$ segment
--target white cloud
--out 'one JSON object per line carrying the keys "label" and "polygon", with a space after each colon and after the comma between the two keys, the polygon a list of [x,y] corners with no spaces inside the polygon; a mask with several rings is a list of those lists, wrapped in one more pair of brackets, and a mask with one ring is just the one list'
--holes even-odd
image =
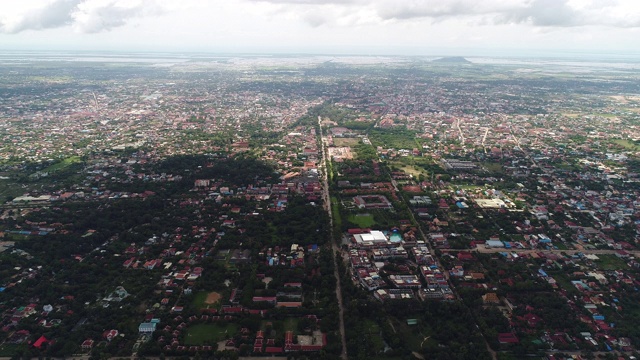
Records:
{"label": "white cloud", "polygon": [[31,0],[24,7],[4,4],[0,5],[0,12],[5,14],[0,20],[0,32],[15,34],[29,30],[39,31],[56,28],[71,26],[81,32],[94,33],[110,30],[117,27],[123,26],[133,19],[142,17],[159,15],[163,10],[155,0],[55,0],[35,2]]}
{"label": "white cloud", "polygon": [[314,52],[341,48],[342,52],[375,47],[388,54],[399,47],[422,52],[434,47],[447,48],[547,48],[562,49],[568,46],[577,48],[608,49],[614,47],[639,51],[637,39],[640,34],[640,0],[359,0],[20,0],[0,1],[0,44],[23,47],[62,44],[67,47],[149,49],[190,49],[220,51],[267,51],[274,49]]}
{"label": "white cloud", "polygon": [[13,16],[5,16],[0,22],[0,31],[8,33],[19,33],[26,30],[42,30],[66,26],[72,23],[72,18],[71,13],[82,0],[56,0],[45,3],[38,7],[29,7],[22,9],[13,7],[8,9],[18,13]]}
{"label": "white cloud", "polygon": [[73,27],[81,32],[88,33],[96,33],[104,31],[108,31],[124,25],[132,19],[150,16],[155,16],[163,13],[163,9],[155,0],[93,0],[91,1],[84,1],[78,5],[76,9],[72,14],[74,20]]}

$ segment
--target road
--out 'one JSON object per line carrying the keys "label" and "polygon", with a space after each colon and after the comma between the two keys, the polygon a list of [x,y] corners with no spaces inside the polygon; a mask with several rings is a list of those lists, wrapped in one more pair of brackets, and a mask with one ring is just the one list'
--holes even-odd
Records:
{"label": "road", "polygon": [[[586,249],[582,250],[559,250],[554,249],[552,250],[530,249],[520,249],[514,248],[510,249],[500,248],[487,248],[481,245],[475,249],[439,249],[443,252],[457,252],[461,251],[483,253],[494,253],[507,252],[521,254],[543,253],[544,254],[554,253],[559,254],[567,254],[571,255],[580,253],[584,254],[605,255],[614,255],[620,250],[608,250],[604,249],[600,250],[590,250]],[[626,251],[627,253],[636,257],[640,256],[640,251]]]}
{"label": "road", "polygon": [[319,133],[321,145],[321,155],[320,170],[322,178],[323,198],[324,207],[329,216],[329,221],[330,239],[332,247],[334,266],[334,275],[336,279],[336,293],[339,309],[339,324],[342,346],[341,357],[343,360],[347,360],[348,358],[346,346],[346,334],[344,324],[344,310],[341,286],[340,274],[339,274],[337,258],[335,257],[336,252],[340,252],[340,248],[334,239],[331,200],[329,192],[327,166],[327,157],[326,140],[323,134],[320,115],[318,117]]}
{"label": "road", "polygon": [[[416,224],[421,237],[427,246],[431,254],[434,254],[434,258],[436,262],[436,264],[440,269],[444,269],[440,262],[439,256],[436,256],[430,240],[426,235],[423,230],[421,225],[416,219],[413,211],[409,211],[412,223]],[[485,336],[482,332],[478,330],[483,339],[487,350],[491,356],[492,360],[497,360],[497,354],[490,346]],[[448,283],[451,285],[451,281],[450,276],[448,271],[444,270],[443,274]],[[458,301],[462,300],[455,288],[456,287],[451,286],[453,293]],[[389,173],[391,181],[394,186],[396,191],[398,191],[396,182]],[[400,195],[401,201],[407,205],[404,196]],[[475,325],[477,329],[479,329],[478,323],[474,321]]]}

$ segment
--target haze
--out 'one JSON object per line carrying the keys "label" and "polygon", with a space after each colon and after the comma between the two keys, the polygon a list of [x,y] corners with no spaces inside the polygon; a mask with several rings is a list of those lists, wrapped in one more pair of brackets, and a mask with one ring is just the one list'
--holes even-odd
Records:
{"label": "haze", "polygon": [[640,34],[640,3],[633,0],[602,1],[588,0],[416,0],[408,1],[386,0],[231,0],[227,1],[171,0],[26,0],[0,2],[0,50],[68,50],[161,51],[270,52],[424,55],[442,54],[491,55],[555,54],[560,53],[638,54]]}

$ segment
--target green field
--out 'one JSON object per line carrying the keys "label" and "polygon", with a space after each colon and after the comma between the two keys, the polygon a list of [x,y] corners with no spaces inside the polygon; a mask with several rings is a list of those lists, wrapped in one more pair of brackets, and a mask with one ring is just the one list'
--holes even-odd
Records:
{"label": "green field", "polygon": [[1,346],[0,347],[0,356],[3,357],[11,357],[18,356],[27,350],[28,350],[28,346],[25,344],[21,344],[17,345],[13,344],[5,344]]}
{"label": "green field", "polygon": [[300,319],[294,318],[286,318],[283,325],[284,327],[284,331],[292,331],[296,333],[299,320]]}
{"label": "green field", "polygon": [[20,185],[10,180],[1,179],[0,182],[0,203],[4,203],[8,198],[14,198],[20,196],[29,190],[23,189]]}
{"label": "green field", "polygon": [[373,215],[369,214],[353,214],[348,217],[348,221],[358,225],[361,228],[368,228],[376,224]]}
{"label": "green field", "polygon": [[82,159],[78,156],[72,156],[50,166],[43,170],[43,172],[47,172],[52,173],[58,171],[63,170],[69,167],[74,164],[82,162]]}
{"label": "green field", "polygon": [[334,145],[340,147],[349,146],[354,146],[360,143],[360,139],[358,138],[334,138],[333,141]]}
{"label": "green field", "polygon": [[628,150],[632,150],[635,151],[640,150],[640,145],[633,141],[624,139],[614,139],[610,141],[615,144],[623,147]]}
{"label": "green field", "polygon": [[215,324],[198,324],[189,327],[185,337],[185,345],[189,346],[196,345],[212,345],[220,341],[233,337],[238,331],[238,324],[228,324],[224,326]]}
{"label": "green field", "polygon": [[384,349],[384,344],[383,340],[381,336],[381,331],[379,325],[375,321],[367,319],[364,322],[365,331],[368,338],[370,338],[374,348],[374,353],[381,353]]}
{"label": "green field", "polygon": [[620,270],[629,268],[625,260],[621,259],[614,255],[598,255],[599,259],[594,262],[603,270]]}
{"label": "green field", "polygon": [[503,169],[501,164],[500,163],[490,162],[486,162],[482,163],[482,166],[490,172],[493,173],[503,173]]}

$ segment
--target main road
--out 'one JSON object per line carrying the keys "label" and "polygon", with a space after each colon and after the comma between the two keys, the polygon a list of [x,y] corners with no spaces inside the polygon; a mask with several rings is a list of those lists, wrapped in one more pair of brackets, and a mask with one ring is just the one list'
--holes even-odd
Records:
{"label": "main road", "polygon": [[329,216],[330,235],[330,239],[332,246],[332,255],[334,263],[334,275],[336,279],[336,293],[339,309],[339,324],[342,346],[341,357],[343,360],[347,360],[348,358],[346,346],[346,334],[344,324],[344,309],[341,288],[341,283],[336,254],[340,249],[334,238],[333,220],[332,216],[331,199],[329,194],[328,175],[326,140],[323,134],[321,121],[322,121],[320,116],[318,116],[318,123],[321,148],[320,175],[322,179],[322,194],[324,206]]}
{"label": "main road", "polygon": [[[443,252],[466,252],[489,253],[497,253],[506,252],[520,254],[526,254],[539,253],[548,254],[552,253],[574,255],[574,254],[599,255],[615,255],[621,250],[597,249],[571,250],[565,250],[555,249],[551,250],[545,249],[522,249],[514,248],[510,249],[502,248],[489,248],[481,245],[474,249],[439,249]],[[628,254],[638,257],[640,256],[640,251],[632,250],[634,251],[624,251]]]}

